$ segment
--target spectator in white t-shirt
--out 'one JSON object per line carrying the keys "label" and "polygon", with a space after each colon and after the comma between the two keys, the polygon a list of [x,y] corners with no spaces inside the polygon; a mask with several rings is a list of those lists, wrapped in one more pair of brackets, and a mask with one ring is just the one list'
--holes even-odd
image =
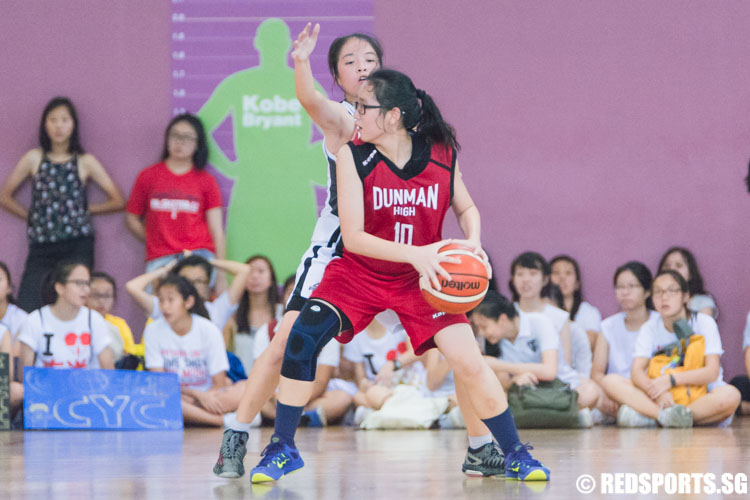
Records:
{"label": "spectator in white t-shirt", "polygon": [[28,313],[16,305],[12,294],[13,286],[10,273],[8,267],[4,262],[0,261],[0,325],[4,326],[10,331],[13,343],[18,335],[21,325],[28,315]]}
{"label": "spectator in white t-shirt", "polygon": [[[598,335],[593,357],[591,378],[601,385],[606,374],[616,374],[629,379],[632,365],[636,339],[643,324],[658,314],[651,309],[649,297],[653,279],[651,273],[645,264],[635,261],[631,261],[617,268],[614,277],[615,296],[620,308],[619,312],[605,319],[602,323],[602,332]],[[602,413],[615,418],[620,405],[611,399],[601,390],[600,400],[597,406]]]}
{"label": "spectator in white t-shirt", "polygon": [[488,364],[493,370],[506,390],[513,384],[534,386],[543,381],[553,381],[556,377],[578,392],[578,405],[581,410],[586,409],[582,419],[582,424],[587,427],[591,426],[589,410],[595,406],[599,396],[599,391],[595,383],[588,379],[583,378],[569,366],[560,352],[560,339],[552,322],[545,314],[534,312],[520,314],[514,305],[497,292],[489,291],[480,305],[472,311],[471,321],[477,331],[490,342],[500,342],[500,358],[485,357]]}
{"label": "spectator in white t-shirt", "polygon": [[262,255],[254,255],[245,262],[249,269],[236,312],[229,320],[223,329],[224,338],[228,350],[236,355],[242,363],[246,373],[250,373],[254,360],[253,354],[254,350],[253,346],[257,332],[262,326],[279,322],[283,314],[283,306],[280,300],[278,284],[275,271],[270,260]]}
{"label": "spectator in white t-shirt", "polygon": [[561,348],[565,361],[584,379],[590,376],[592,355],[589,341],[585,330],[571,321],[568,312],[552,305],[546,300],[549,295],[550,285],[550,267],[546,260],[539,254],[535,252],[525,252],[514,259],[511,265],[511,279],[509,285],[516,308],[522,316],[527,313],[535,312],[543,314],[550,319],[559,335]]}
{"label": "spectator in white t-shirt", "polygon": [[108,347],[110,342],[107,323],[101,315],[85,306],[90,292],[90,273],[88,267],[81,263],[64,261],[58,264],[48,277],[43,287],[44,302],[48,304],[30,313],[22,325],[17,338],[20,367],[29,366],[57,368],[95,368],[114,369],[113,351]]}
{"label": "spectator in white t-shirt", "polygon": [[750,415],[750,379],[747,374],[750,374],[750,312],[747,317],[743,337],[743,347],[745,360],[746,374],[744,375],[739,375],[733,378],[730,383],[740,391],[742,398],[741,406],[738,409],[738,415]]}
{"label": "spectator in white t-shirt", "polygon": [[582,284],[579,263],[569,255],[558,255],[550,261],[551,274],[550,276],[551,282],[560,288],[562,301],[555,305],[569,313],[569,318],[585,330],[589,338],[590,347],[592,351],[598,334],[601,330],[602,317],[598,308],[583,300]]}
{"label": "spectator in white t-shirt", "polygon": [[705,291],[703,279],[698,267],[696,258],[687,248],[675,246],[667,250],[660,261],[658,268],[658,273],[667,270],[672,270],[678,272],[687,281],[690,297],[687,308],[692,312],[701,312],[710,316],[716,319],[718,316],[718,308],[712,296]]}
{"label": "spectator in white t-shirt", "polygon": [[[243,291],[249,269],[247,265],[232,261],[215,259],[207,260],[188,251],[184,251],[184,258],[173,260],[161,267],[132,279],[126,283],[126,290],[152,320],[160,319],[161,315],[158,298],[146,291],[153,281],[164,278],[170,271],[186,278],[196,289],[208,312],[209,318],[221,331],[236,309]],[[210,280],[213,267],[234,274],[234,280],[231,286],[211,301],[211,295]]]}
{"label": "spectator in white t-shirt", "polygon": [[146,368],[151,371],[176,373],[179,377],[181,387],[183,418],[186,424],[221,426],[224,422],[224,415],[235,410],[244,387],[242,382],[232,385],[225,372],[230,369],[221,332],[208,318],[208,314],[196,289],[185,277],[170,273],[157,285],[156,289],[162,316],[147,326],[145,332],[145,355]]}
{"label": "spectator in white t-shirt", "polygon": [[[635,343],[634,356],[630,379],[614,374],[607,375],[603,380],[603,386],[609,397],[621,405],[618,414],[618,425],[629,427],[655,426],[657,422],[664,427],[689,427],[693,425],[707,425],[723,423],[733,415],[741,400],[739,390],[723,381],[720,357],[723,352],[721,340],[716,322],[709,316],[702,313],[691,313],[687,307],[690,296],[688,284],[681,274],[671,270],[660,272],[654,279],[651,292],[655,308],[659,315],[646,322],[641,328]],[[662,348],[678,340],[673,328],[675,321],[686,319],[695,333],[705,338],[705,359],[703,368],[662,375],[655,379],[648,378],[647,371],[650,358]],[[669,388],[684,385],[701,385],[707,385],[708,393],[686,406],[675,403]]]}

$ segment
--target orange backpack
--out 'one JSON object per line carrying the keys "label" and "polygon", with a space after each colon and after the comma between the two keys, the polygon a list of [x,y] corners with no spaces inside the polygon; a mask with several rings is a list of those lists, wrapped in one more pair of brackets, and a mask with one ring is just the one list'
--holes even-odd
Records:
{"label": "orange backpack", "polygon": [[[677,342],[670,344],[659,351],[649,360],[647,375],[653,379],[661,376],[703,368],[705,364],[705,340],[702,335],[694,334],[686,321],[681,320],[682,324],[675,323],[675,332],[679,338]],[[707,385],[678,385],[669,389],[676,404],[688,405],[707,393]]]}

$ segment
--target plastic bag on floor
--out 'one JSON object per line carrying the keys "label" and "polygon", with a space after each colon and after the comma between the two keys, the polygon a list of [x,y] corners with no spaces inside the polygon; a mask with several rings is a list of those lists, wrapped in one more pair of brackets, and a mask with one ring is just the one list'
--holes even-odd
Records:
{"label": "plastic bag on floor", "polygon": [[405,385],[395,386],[393,395],[385,402],[380,410],[373,412],[365,418],[359,427],[367,430],[376,429],[429,429],[433,423],[448,409],[449,402],[447,397],[424,397],[417,388]]}

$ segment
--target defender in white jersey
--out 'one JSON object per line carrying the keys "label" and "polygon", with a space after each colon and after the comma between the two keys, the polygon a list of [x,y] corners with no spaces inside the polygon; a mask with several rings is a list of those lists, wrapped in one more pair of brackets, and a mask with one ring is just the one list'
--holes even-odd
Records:
{"label": "defender in white jersey", "polygon": [[290,331],[307,299],[322,279],[325,267],[333,257],[340,235],[336,196],[335,157],[330,151],[339,151],[355,134],[353,107],[360,87],[370,73],[379,68],[382,62],[382,48],[374,37],[358,33],[334,39],[329,50],[328,65],[335,82],[344,92],[343,102],[332,101],[316,90],[309,58],[316,45],[320,27],[308,24],[294,43],[292,54],[295,66],[295,86],[297,99],[324,134],[324,149],[328,162],[328,196],[313,233],[310,247],[303,257],[297,272],[295,288],[287,304],[287,309],[276,333],[268,347],[253,365],[242,400],[237,411],[236,420],[224,434],[219,457],[213,470],[216,475],[229,478],[238,477],[244,474],[243,462],[250,423],[277,387],[285,348]]}

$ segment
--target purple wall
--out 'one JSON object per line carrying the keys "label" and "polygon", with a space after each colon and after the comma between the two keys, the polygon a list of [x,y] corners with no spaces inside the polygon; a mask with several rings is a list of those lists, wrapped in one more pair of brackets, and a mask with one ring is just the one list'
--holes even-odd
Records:
{"label": "purple wall", "polygon": [[[0,28],[4,41],[0,46],[0,59],[3,63],[0,79],[0,178],[5,178],[26,150],[38,146],[37,131],[43,106],[54,95],[68,95],[78,107],[83,146],[100,160],[126,196],[140,169],[158,160],[163,139],[163,128],[171,117],[170,98],[169,3],[140,0],[127,2],[61,1],[46,0],[32,2],[16,1],[12,7],[6,4],[0,17]],[[119,282],[120,299],[115,312],[129,319],[136,335],[140,336],[144,318],[125,294],[124,281],[143,270],[144,248],[127,231],[121,214],[95,217],[97,268],[112,273]],[[27,248],[24,222],[0,210],[0,258],[10,266],[15,284],[19,285]],[[27,184],[20,195],[26,203],[30,198]],[[91,199],[98,200],[103,194],[90,188]]]}
{"label": "purple wall", "polygon": [[[485,247],[492,254],[501,283],[507,282],[509,261],[519,252],[533,248],[550,257],[561,251],[577,257],[583,266],[586,297],[607,315],[616,311],[610,279],[617,264],[637,258],[654,267],[664,249],[673,244],[689,245],[697,255],[708,287],[722,309],[719,323],[727,352],[723,360],[728,377],[742,370],[741,335],[748,304],[745,282],[750,282],[744,251],[750,234],[744,215],[750,213],[750,197],[742,185],[749,155],[750,120],[746,119],[750,78],[750,40],[745,34],[750,5],[740,2],[577,2],[575,6],[544,3],[481,1],[462,3],[458,19],[455,2],[377,0],[375,9],[377,33],[384,42],[388,65],[405,70],[432,95],[458,130],[464,149],[460,160],[469,186],[483,214]],[[4,69],[0,76],[0,175],[5,176],[25,150],[33,146],[41,106],[53,94],[69,94],[79,105],[85,145],[102,160],[123,190],[128,191],[138,171],[158,156],[162,128],[169,116],[169,4],[142,0],[128,4],[71,3],[67,9],[52,1],[17,2],[0,17],[0,32],[15,43],[0,46]],[[125,232],[121,215],[96,218],[100,268],[113,271],[121,282],[141,269],[142,247]],[[3,236],[0,240],[0,257],[11,265],[18,281],[25,254],[24,225],[2,212]],[[137,326],[141,321],[126,297],[117,308]]]}

